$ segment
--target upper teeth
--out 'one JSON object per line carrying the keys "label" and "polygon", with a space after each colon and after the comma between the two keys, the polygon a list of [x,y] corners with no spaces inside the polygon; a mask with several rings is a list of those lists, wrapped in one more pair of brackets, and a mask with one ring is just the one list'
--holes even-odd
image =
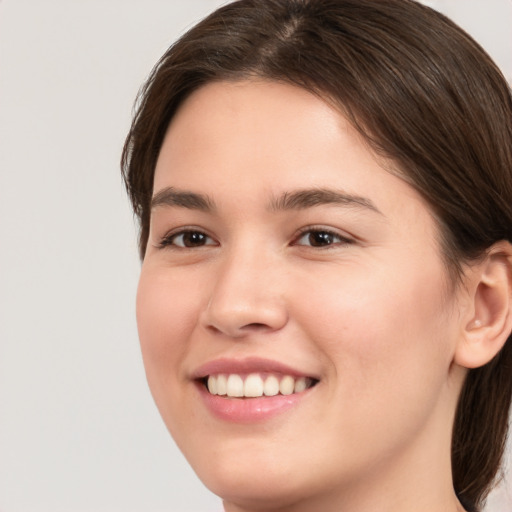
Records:
{"label": "upper teeth", "polygon": [[245,381],[240,374],[222,374],[209,376],[207,382],[208,389],[211,394],[232,397],[250,397],[273,396],[278,394],[287,395],[301,392],[312,385],[311,379],[304,377],[295,378],[289,375],[285,375],[280,378],[274,375],[263,377],[259,374],[254,373],[246,376]]}

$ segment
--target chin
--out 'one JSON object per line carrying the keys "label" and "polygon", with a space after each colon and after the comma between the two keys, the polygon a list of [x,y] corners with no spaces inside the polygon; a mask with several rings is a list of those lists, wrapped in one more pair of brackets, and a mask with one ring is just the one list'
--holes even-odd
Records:
{"label": "chin", "polygon": [[207,488],[226,502],[236,504],[241,507],[259,510],[284,509],[304,499],[307,494],[305,482],[299,482],[287,473],[267,471],[260,468],[254,469],[249,468],[245,471],[227,470],[218,474],[214,474],[210,471],[198,474]]}
{"label": "chin", "polygon": [[[210,446],[204,450],[196,446],[193,454],[186,454],[190,464],[200,479],[209,490],[227,502],[234,503],[251,508],[267,510],[284,507],[293,503],[309,494],[310,484],[305,477],[309,472],[307,467],[303,464],[289,464],[290,459],[286,455],[275,450],[270,450],[252,443],[239,444],[226,442],[214,447]],[[288,461],[285,466],[282,461]]]}

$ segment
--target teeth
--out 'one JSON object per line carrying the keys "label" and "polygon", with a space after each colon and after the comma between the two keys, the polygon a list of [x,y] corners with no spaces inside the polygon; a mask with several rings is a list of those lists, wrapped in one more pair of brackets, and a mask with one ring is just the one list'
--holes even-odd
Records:
{"label": "teeth", "polygon": [[276,375],[270,375],[263,379],[258,373],[250,374],[244,379],[239,374],[229,374],[231,375],[220,374],[216,376],[210,375],[207,380],[207,387],[209,392],[213,395],[217,395],[238,398],[244,397],[251,398],[266,396],[274,396],[278,394],[289,395],[302,392],[312,385],[311,379],[302,377],[296,379],[290,375],[283,376],[280,381]]}
{"label": "teeth", "polygon": [[274,396],[278,394],[279,392],[279,383],[278,379],[274,376],[270,376],[265,380],[264,387],[264,394],[267,396]]}
{"label": "teeth", "polygon": [[304,391],[307,387],[307,385],[306,378],[302,377],[295,381],[294,388],[294,392],[297,393]]}
{"label": "teeth", "polygon": [[250,374],[246,379],[244,385],[244,397],[261,397],[263,394],[264,386],[262,378],[256,374]]}
{"label": "teeth", "polygon": [[209,376],[208,378],[207,385],[209,392],[213,395],[214,395],[218,394],[217,379],[217,378],[213,376]]}
{"label": "teeth", "polygon": [[227,396],[232,397],[244,397],[244,383],[242,379],[239,375],[235,374],[230,374],[227,380]]}
{"label": "teeth", "polygon": [[293,393],[295,382],[292,376],[284,376],[279,385],[279,389],[281,394],[284,395],[289,395]]}
{"label": "teeth", "polygon": [[219,375],[216,377],[217,383],[217,394],[222,396],[227,394],[227,379],[226,375]]}

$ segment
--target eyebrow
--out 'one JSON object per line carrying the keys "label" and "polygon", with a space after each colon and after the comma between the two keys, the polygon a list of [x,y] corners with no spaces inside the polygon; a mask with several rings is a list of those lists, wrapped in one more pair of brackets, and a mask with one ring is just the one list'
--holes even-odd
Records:
{"label": "eyebrow", "polygon": [[326,205],[330,204],[365,209],[384,215],[381,212],[370,199],[336,190],[323,188],[315,188],[313,189],[302,189],[290,192],[286,192],[276,198],[273,198],[270,203],[270,209],[274,211],[291,210],[300,210],[322,205]]}
{"label": "eyebrow", "polygon": [[166,187],[158,192],[152,197],[151,204],[151,210],[161,206],[175,206],[194,210],[198,210],[206,212],[211,212],[215,210],[214,202],[206,195],[196,193],[189,191],[181,191],[171,187]]}
{"label": "eyebrow", "polygon": [[[338,205],[357,208],[366,209],[383,215],[370,199],[336,190],[324,188],[315,188],[311,189],[301,189],[284,193],[277,197],[272,198],[268,207],[270,211],[301,210],[323,205]],[[206,212],[212,212],[216,210],[215,202],[207,195],[184,190],[178,190],[173,187],[166,187],[155,194],[151,201],[151,210],[161,206],[173,206]]]}

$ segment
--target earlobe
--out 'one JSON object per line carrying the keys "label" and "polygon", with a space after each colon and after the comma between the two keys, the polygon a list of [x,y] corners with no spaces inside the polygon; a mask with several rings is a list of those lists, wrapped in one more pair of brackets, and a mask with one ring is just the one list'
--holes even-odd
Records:
{"label": "earlobe", "polygon": [[476,368],[487,364],[501,350],[512,330],[512,244],[502,241],[492,246],[488,252],[484,260],[473,266],[468,275],[467,289],[471,295],[470,299],[472,303],[469,318],[463,318],[462,334],[457,346],[454,361],[458,365],[468,368]]}

